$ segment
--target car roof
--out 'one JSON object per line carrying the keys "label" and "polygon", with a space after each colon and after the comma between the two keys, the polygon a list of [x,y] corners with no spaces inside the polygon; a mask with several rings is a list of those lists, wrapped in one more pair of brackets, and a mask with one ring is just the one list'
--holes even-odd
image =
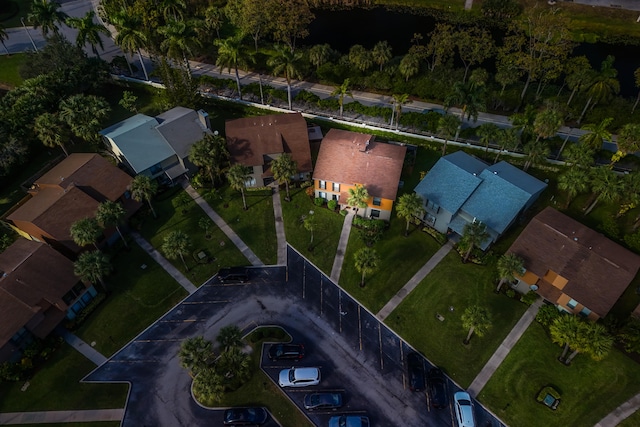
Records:
{"label": "car roof", "polygon": [[319,368],[315,367],[294,367],[295,373],[296,378],[315,378],[317,377],[319,372]]}

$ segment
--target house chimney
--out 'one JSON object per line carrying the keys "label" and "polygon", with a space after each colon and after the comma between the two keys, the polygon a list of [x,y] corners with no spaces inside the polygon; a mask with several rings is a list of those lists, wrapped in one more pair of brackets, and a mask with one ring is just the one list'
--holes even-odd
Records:
{"label": "house chimney", "polygon": [[201,123],[203,127],[210,130],[211,128],[210,121],[208,113],[201,109],[197,111],[197,112],[199,120]]}

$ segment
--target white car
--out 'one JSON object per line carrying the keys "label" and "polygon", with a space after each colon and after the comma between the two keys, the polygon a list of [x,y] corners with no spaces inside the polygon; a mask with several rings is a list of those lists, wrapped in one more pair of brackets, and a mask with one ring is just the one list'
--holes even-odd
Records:
{"label": "white car", "polygon": [[321,376],[320,375],[320,369],[316,367],[291,367],[293,368],[282,370],[279,374],[279,385],[282,387],[299,387],[314,386],[319,384]]}
{"label": "white car", "polygon": [[467,392],[458,392],[454,394],[454,410],[457,422],[459,427],[475,427],[475,420],[472,400]]}

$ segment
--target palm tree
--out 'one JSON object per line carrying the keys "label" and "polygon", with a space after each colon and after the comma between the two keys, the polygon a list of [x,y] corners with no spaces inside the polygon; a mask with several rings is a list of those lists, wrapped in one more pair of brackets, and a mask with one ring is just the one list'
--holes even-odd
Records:
{"label": "palm tree", "polygon": [[238,348],[243,347],[242,332],[238,326],[234,325],[228,325],[228,326],[221,328],[215,340],[220,344],[222,351],[228,351],[233,348]]}
{"label": "palm tree", "polygon": [[480,143],[485,146],[485,154],[488,153],[489,144],[493,141],[497,141],[500,136],[500,128],[493,123],[483,123],[478,127],[476,131],[476,135],[480,137],[479,140]]}
{"label": "palm tree", "polygon": [[151,209],[154,218],[157,218],[156,213],[151,203],[151,199],[154,197],[158,190],[158,185],[157,181],[153,180],[149,177],[144,175],[137,175],[131,182],[130,189],[132,198],[138,202],[146,201]]}
{"label": "palm tree", "polygon": [[606,118],[597,124],[586,124],[581,127],[582,130],[586,130],[587,132],[579,137],[579,142],[594,150],[601,150],[604,141],[611,141],[612,137],[611,133],[607,129],[613,120],[613,118]]}
{"label": "palm tree", "polygon": [[225,138],[219,135],[206,134],[203,138],[192,145],[189,152],[189,160],[195,165],[204,169],[210,178],[212,185],[215,185],[217,179],[222,172],[227,167],[229,154],[226,148]]}
{"label": "palm tree", "polygon": [[175,259],[179,257],[182,261],[187,271],[189,270],[185,260],[184,255],[188,254],[191,246],[191,241],[188,235],[179,230],[173,230],[164,239],[162,246],[162,250],[169,259]]}
{"label": "palm tree", "polygon": [[619,161],[628,154],[640,151],[640,124],[632,123],[627,123],[622,127],[618,133],[617,142],[617,152],[612,157],[611,164],[610,166]]}
{"label": "palm tree", "polygon": [[4,40],[8,40],[8,35],[5,29],[1,24],[0,27],[0,42],[4,48],[7,54],[7,56],[10,56],[10,53],[7,47],[4,42],[6,41]]}
{"label": "palm tree", "polygon": [[193,394],[198,397],[198,400],[209,401],[219,401],[224,394],[226,379],[215,370],[217,369],[209,368],[205,368],[198,373],[193,382]]}
{"label": "palm tree", "polygon": [[618,337],[621,341],[624,346],[625,352],[633,352],[640,353],[640,319],[633,317],[631,317],[622,328],[618,334]]}
{"label": "palm tree", "polygon": [[466,250],[463,260],[464,263],[466,263],[472,251],[476,247],[481,247],[482,243],[491,235],[487,232],[486,225],[480,221],[475,221],[464,225],[463,234],[460,240],[459,245]]}
{"label": "palm tree", "polygon": [[367,71],[373,63],[373,58],[372,53],[361,45],[357,44],[351,47],[348,54],[348,58],[350,63],[356,68],[363,72]]}
{"label": "palm tree", "polygon": [[311,237],[310,239],[309,250],[312,250],[312,246],[314,238],[314,232],[316,225],[315,216],[311,214],[304,219],[303,224],[305,229],[310,232]]}
{"label": "palm tree", "polygon": [[421,197],[415,193],[406,193],[400,197],[396,206],[396,213],[398,217],[406,220],[406,227],[404,235],[408,237],[408,233],[410,221],[416,218],[421,218],[424,214],[425,210],[423,206],[423,201]]}
{"label": "palm tree", "polygon": [[611,203],[616,201],[621,195],[624,189],[624,183],[617,174],[610,169],[605,167],[599,167],[591,169],[590,185],[591,187],[592,195],[585,209],[585,215],[588,215],[595,207],[598,202],[607,202]]}
{"label": "palm tree", "polygon": [[135,51],[137,54],[147,82],[149,78],[142,56],[141,50],[148,43],[148,39],[145,33],[139,29],[142,25],[140,17],[126,10],[121,11],[121,12],[110,17],[111,21],[117,30],[117,35],[114,42],[121,47],[126,52],[131,54]]}
{"label": "palm tree", "polygon": [[74,264],[74,274],[87,282],[94,284],[98,281],[106,292],[108,289],[104,279],[113,269],[110,263],[107,255],[98,250],[94,251],[81,253]]}
{"label": "palm tree", "polygon": [[[400,117],[402,112],[402,106],[412,102],[409,98],[409,95],[405,93],[406,94],[392,94],[392,103],[394,107],[393,113],[395,113],[396,119],[396,130],[398,129]],[[393,125],[393,114],[392,117],[392,121],[391,125]]]}
{"label": "palm tree", "polygon": [[235,190],[241,192],[243,202],[244,210],[247,210],[246,200],[245,198],[244,189],[245,189],[247,180],[250,178],[251,170],[247,167],[241,164],[237,163],[231,166],[227,172],[227,178],[231,187]]}
{"label": "palm tree", "polygon": [[379,65],[379,69],[380,73],[383,69],[383,66],[391,60],[392,56],[392,49],[390,45],[387,41],[380,41],[374,45],[371,53],[374,62]]}
{"label": "palm tree", "polygon": [[555,136],[560,127],[562,126],[563,122],[562,116],[558,110],[552,107],[550,107],[538,112],[535,117],[533,125],[533,129],[536,135],[536,143],[542,138],[547,139]]}
{"label": "palm tree", "polygon": [[524,147],[525,159],[526,159],[523,168],[526,172],[531,165],[542,164],[549,157],[550,153],[550,149],[545,141],[541,141],[535,140],[527,143]]}
{"label": "palm tree", "polygon": [[558,177],[558,189],[567,192],[567,198],[564,208],[567,209],[575,196],[588,190],[589,186],[588,182],[589,176],[585,170],[578,168],[571,168]]}
{"label": "palm tree", "polygon": [[442,156],[446,155],[446,150],[447,144],[450,138],[454,136],[461,125],[461,120],[457,116],[447,113],[439,118],[437,131],[445,140],[442,149]]}
{"label": "palm tree", "polygon": [[420,57],[416,54],[410,52],[403,57],[400,62],[398,70],[403,77],[405,77],[405,82],[408,82],[408,80],[419,72],[420,68]]}
{"label": "palm tree", "polygon": [[565,156],[564,154],[565,161],[572,168],[585,168],[593,164],[594,157],[594,150],[587,146],[582,144],[571,144],[565,151]]}
{"label": "palm tree", "polygon": [[182,342],[178,354],[181,366],[189,371],[193,378],[213,363],[214,355],[211,341],[205,340],[203,336],[199,336],[186,339]]}
{"label": "palm tree", "polygon": [[613,66],[614,58],[613,56],[609,56],[602,62],[600,71],[593,78],[587,91],[589,97],[581,114],[577,121],[578,124],[580,124],[590,105],[592,109],[598,103],[610,99],[613,94],[617,94],[620,90],[620,85],[617,79],[617,71]]}
{"label": "palm tree", "polygon": [[356,208],[355,214],[357,215],[360,208],[365,209],[368,205],[368,201],[370,197],[366,188],[362,185],[357,184],[353,187],[348,189],[348,193],[349,195],[346,202],[348,206],[352,206]]}
{"label": "palm tree", "polygon": [[65,22],[68,17],[67,14],[59,10],[61,6],[60,4],[54,1],[44,0],[34,0],[27,18],[33,25],[36,30],[40,26],[42,33],[45,38],[51,32],[55,34],[59,34],[59,29],[57,25]]}
{"label": "palm tree", "polygon": [[191,72],[188,57],[192,55],[194,47],[200,47],[201,43],[196,31],[193,23],[174,20],[169,20],[165,26],[158,28],[158,33],[164,37],[160,44],[160,48],[166,55],[169,58],[183,62],[185,68],[188,73],[188,77],[191,78]]}
{"label": "palm tree", "polygon": [[235,36],[224,39],[218,39],[213,42],[218,48],[218,57],[215,64],[220,67],[220,74],[226,68],[229,72],[233,69],[235,73],[235,76],[239,98],[242,99],[239,71],[239,67],[247,68],[250,61],[250,56],[242,44],[244,37],[243,33]]}
{"label": "palm tree", "polygon": [[513,128],[518,130],[521,134],[521,140],[526,141],[530,140],[533,134],[534,130],[534,125],[535,119],[537,114],[535,108],[531,105],[527,105],[523,113],[517,113],[510,116],[509,119],[512,123]]}
{"label": "palm tree", "polygon": [[506,282],[511,282],[516,279],[516,275],[520,276],[525,273],[524,262],[517,254],[509,252],[500,257],[497,263],[497,269],[500,279],[495,292],[500,292],[502,285]]}
{"label": "palm tree", "polygon": [[447,110],[453,105],[460,105],[460,122],[454,138],[457,141],[463,120],[473,118],[474,123],[476,121],[480,110],[484,110],[485,106],[484,96],[485,90],[484,85],[478,84],[471,81],[467,82],[456,82],[453,87],[453,91],[445,98],[445,106]]}
{"label": "palm tree", "polygon": [[489,312],[484,308],[476,305],[467,308],[461,317],[463,329],[468,329],[468,333],[466,337],[463,341],[465,345],[469,344],[471,338],[474,333],[480,337],[481,337],[491,328],[492,324]]}
{"label": "palm tree", "polygon": [[348,89],[350,81],[347,77],[340,86],[336,87],[330,96],[337,96],[340,109],[339,108],[339,113],[340,117],[343,117],[343,107],[345,95],[353,98],[352,92]]}
{"label": "palm tree", "polygon": [[47,147],[54,148],[59,146],[67,157],[69,155],[65,147],[65,142],[69,137],[69,132],[68,130],[61,121],[58,114],[50,113],[44,113],[35,118],[33,128],[35,133],[39,140]]}
{"label": "palm tree", "polygon": [[379,256],[375,250],[371,248],[365,247],[358,250],[354,255],[354,262],[356,270],[361,274],[361,280],[360,287],[365,287],[365,279],[366,275],[370,274],[376,271],[379,265],[380,260]]}
{"label": "palm tree", "polygon": [[107,200],[99,205],[96,214],[96,219],[103,227],[114,226],[119,234],[125,246],[128,247],[126,240],[119,226],[126,215],[126,211],[120,203]]}
{"label": "palm tree", "polygon": [[178,17],[182,20],[183,14],[186,10],[187,6],[185,0],[162,0],[160,6],[163,12],[164,19],[168,21],[172,19],[175,21],[179,21]]}
{"label": "palm tree", "polygon": [[310,48],[308,53],[310,62],[318,69],[331,58],[332,54],[332,50],[330,44],[318,44],[320,45],[315,45]]}
{"label": "palm tree", "polygon": [[251,357],[240,349],[241,348],[233,347],[228,350],[223,352],[217,362],[216,369],[227,381],[233,379],[233,388],[240,386],[251,377]]}
{"label": "palm tree", "polygon": [[[637,68],[634,72],[634,78],[635,86],[640,89],[640,72],[640,68]],[[637,106],[640,101],[640,90],[639,91],[636,100],[632,108],[631,114],[633,114]]]}
{"label": "palm tree", "polygon": [[267,61],[268,66],[272,67],[272,73],[276,76],[283,74],[287,83],[288,103],[290,111],[292,109],[291,81],[296,78],[302,79],[303,56],[302,52],[292,51],[286,46],[282,45],[275,45],[273,54]]}
{"label": "palm tree", "polygon": [[499,149],[494,160],[494,164],[498,161],[500,155],[503,151],[517,148],[520,143],[521,139],[521,134],[517,128],[508,128],[506,129],[501,129],[498,138],[500,145]]}
{"label": "palm tree", "polygon": [[598,361],[602,360],[609,352],[613,343],[613,337],[609,335],[605,327],[599,323],[581,322],[581,327],[578,329],[579,335],[576,341],[572,346],[573,352],[565,359],[565,364],[569,365],[578,353],[584,352],[590,355],[593,360]]}
{"label": "palm tree", "polygon": [[286,200],[290,201],[289,188],[289,183],[291,182],[292,178],[297,172],[297,164],[289,153],[284,153],[271,162],[271,169],[274,178],[280,184],[285,183],[286,191]]}
{"label": "palm tree", "polygon": [[564,361],[569,349],[577,342],[583,323],[578,317],[568,314],[563,314],[558,316],[549,327],[549,331],[552,341],[562,346],[564,346],[563,351],[559,359],[560,361]]}
{"label": "palm tree", "polygon": [[104,98],[92,95],[77,94],[69,97],[60,102],[60,111],[59,116],[69,127],[75,136],[89,142],[95,142],[99,140],[98,133],[102,126],[103,121],[107,118],[111,110],[110,106]]}
{"label": "palm tree", "polygon": [[98,45],[104,51],[104,46],[100,36],[101,33],[110,38],[111,34],[110,31],[103,25],[94,21],[95,15],[95,11],[90,11],[83,17],[68,17],[66,23],[69,27],[79,30],[76,39],[76,46],[79,48],[83,48],[87,42],[91,47],[94,54],[98,57],[100,57],[97,47]]}
{"label": "palm tree", "polygon": [[70,233],[73,240],[78,246],[83,247],[89,244],[93,244],[98,249],[96,242],[98,238],[102,235],[102,229],[95,218],[83,218],[73,223],[70,228]]}
{"label": "palm tree", "polygon": [[214,225],[213,224],[212,220],[207,216],[205,216],[200,218],[198,222],[198,226],[203,230],[205,234],[205,238],[209,239],[211,238],[211,234],[209,232],[210,228]]}

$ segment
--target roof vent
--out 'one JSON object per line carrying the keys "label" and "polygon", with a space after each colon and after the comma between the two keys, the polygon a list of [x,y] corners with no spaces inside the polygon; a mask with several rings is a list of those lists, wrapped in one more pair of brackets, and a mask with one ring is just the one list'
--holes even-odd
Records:
{"label": "roof vent", "polygon": [[471,174],[473,174],[473,176],[477,176],[477,174],[475,172]]}
{"label": "roof vent", "polygon": [[572,239],[577,242],[579,240],[577,239],[579,238],[575,237]]}
{"label": "roof vent", "polygon": [[495,175],[498,175],[498,171],[493,171],[494,176]]}

